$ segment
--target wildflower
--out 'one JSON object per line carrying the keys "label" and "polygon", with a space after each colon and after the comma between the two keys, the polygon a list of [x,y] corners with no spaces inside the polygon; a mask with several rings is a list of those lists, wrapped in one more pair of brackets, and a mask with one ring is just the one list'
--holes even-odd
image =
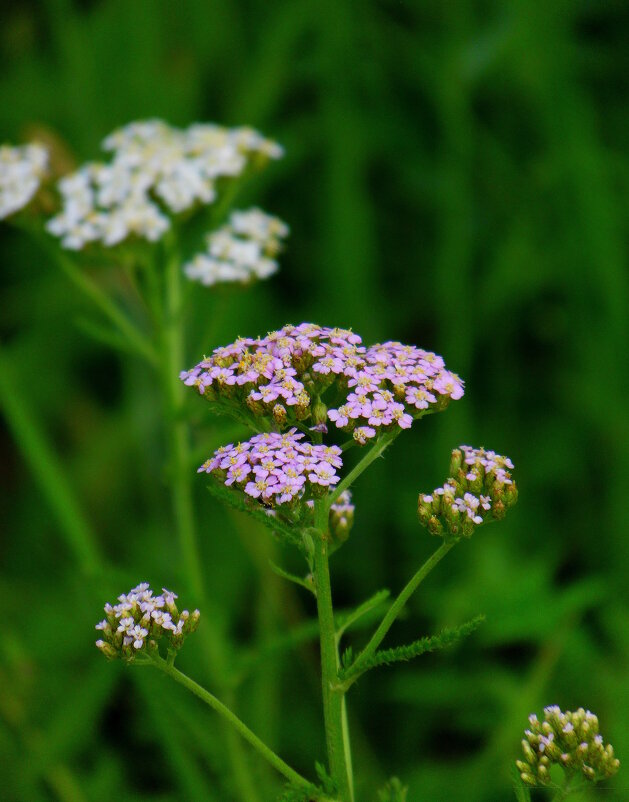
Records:
{"label": "wildflower", "polygon": [[13,147],[6,145],[0,146],[0,220],[6,218],[22,209],[33,199],[39,188],[48,166],[48,151],[42,146],[35,143]]}
{"label": "wildflower", "polygon": [[[393,341],[365,348],[359,335],[349,330],[322,327],[302,322],[299,326],[288,325],[259,339],[240,338],[230,346],[219,348],[193,368],[180,374],[185,384],[196,388],[200,394],[222,405],[227,412],[234,407],[246,407],[254,416],[266,417],[281,426],[293,426],[299,421],[307,421],[321,432],[328,421],[336,427],[350,433],[361,446],[385,432],[410,428],[414,420],[428,413],[445,408],[451,399],[461,398],[464,383],[446,368],[441,356]],[[325,400],[329,395],[333,403]]]}
{"label": "wildflower", "polygon": [[274,258],[281,249],[281,242],[289,233],[288,226],[277,218],[267,215],[259,209],[254,208],[247,211],[234,211],[227,224],[207,236],[207,253],[200,253],[182,267],[189,279],[198,281],[206,286],[226,282],[234,282],[247,283],[255,279],[266,279],[278,270],[278,264]]}
{"label": "wildflower", "polygon": [[184,129],[174,128],[158,119],[131,123],[109,135],[103,142],[103,149],[113,154],[109,163],[88,163],[58,183],[63,209],[46,224],[49,231],[60,238],[65,249],[80,250],[92,242],[112,248],[132,235],[152,242],[159,240],[171,226],[171,217],[214,202],[217,197],[217,180],[237,177],[250,167],[281,156],[282,148],[251,129],[238,128],[230,129],[210,124],[196,124]]}
{"label": "wildflower", "polygon": [[569,711],[563,712],[557,705],[544,708],[544,717],[541,722],[534,713],[529,718],[530,728],[525,731],[522,746],[524,760],[517,760],[516,765],[524,782],[530,785],[547,784],[551,782],[550,771],[551,765],[556,764],[560,766],[570,775],[580,774],[587,780],[594,783],[614,775],[618,770],[620,764],[611,745],[605,745],[599,731],[598,718],[592,713],[581,708],[574,712]]}
{"label": "wildflower", "polygon": [[219,479],[227,486],[239,488],[248,496],[270,507],[291,504],[306,497],[317,496],[340,481],[335,469],[342,466],[340,448],[302,442],[304,435],[292,429],[286,433],[266,433],[257,435],[246,442],[220,449],[199,468],[199,472],[207,472]]}
{"label": "wildflower", "polygon": [[179,612],[175,603],[177,595],[163,588],[160,596],[155,596],[147,583],[141,583],[126,594],[119,596],[117,605],[105,604],[106,618],[95,626],[103,633],[103,638],[96,641],[97,648],[109,659],[120,657],[129,661],[148,650],[158,649],[158,641],[166,634],[167,648],[180,648],[186,635],[195,630],[199,622],[200,614],[197,609],[191,614],[186,610]]}
{"label": "wildflower", "polygon": [[418,502],[418,513],[420,521],[432,534],[448,537],[470,537],[477,526],[490,521],[503,518],[507,510],[517,502],[517,489],[509,471],[514,467],[511,460],[494,452],[463,445],[452,451],[450,469],[452,476],[440,487],[427,494],[420,492]]}

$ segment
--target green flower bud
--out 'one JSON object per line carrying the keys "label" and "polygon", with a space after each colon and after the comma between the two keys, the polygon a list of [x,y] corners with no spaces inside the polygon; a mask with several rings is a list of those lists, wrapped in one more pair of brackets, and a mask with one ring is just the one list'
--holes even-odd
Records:
{"label": "green flower bud", "polygon": [[317,398],[315,402],[312,406],[312,418],[315,425],[327,422],[327,407],[321,400]]}
{"label": "green flower bud", "polygon": [[529,782],[524,775],[536,775],[538,781],[543,784],[550,782],[550,769],[552,764],[560,766],[571,776],[577,771],[590,782],[597,782],[616,773],[620,765],[615,757],[611,745],[604,745],[603,740],[598,732],[599,724],[597,717],[592,713],[581,708],[574,712],[563,712],[556,705],[544,709],[544,720],[540,721],[534,714],[529,717],[530,729],[526,730],[522,745],[525,761],[516,761],[516,766],[524,782]]}

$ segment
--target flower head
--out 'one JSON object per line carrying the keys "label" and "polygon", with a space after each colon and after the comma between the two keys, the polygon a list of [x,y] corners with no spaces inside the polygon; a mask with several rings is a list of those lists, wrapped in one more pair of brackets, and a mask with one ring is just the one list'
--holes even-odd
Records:
{"label": "flower head", "polygon": [[463,445],[452,451],[450,469],[451,475],[443,485],[429,493],[419,493],[418,512],[420,521],[433,534],[448,537],[470,537],[476,527],[489,521],[503,518],[507,510],[517,502],[517,489],[509,471],[514,467],[511,460],[494,452]]}
{"label": "flower head", "polygon": [[297,326],[289,325],[256,340],[243,338],[228,346],[217,349],[191,370],[182,372],[181,379],[211,401],[220,404],[225,411],[246,407],[256,416],[268,418],[283,426],[293,426],[302,420],[316,426],[329,423],[350,434],[362,446],[385,432],[409,428],[414,420],[430,412],[443,410],[452,399],[459,399],[463,393],[463,381],[446,369],[441,356],[393,341],[366,348],[359,336],[350,330],[324,327],[304,322]]}
{"label": "flower head", "polygon": [[32,199],[39,189],[42,180],[46,173],[48,162],[48,151],[42,146],[35,143],[14,147],[6,145],[0,146],[0,220],[6,218],[24,208]]}
{"label": "flower head", "polygon": [[577,774],[594,783],[612,776],[617,772],[620,764],[611,745],[605,745],[599,731],[598,718],[592,713],[581,708],[574,712],[569,711],[563,712],[557,705],[544,708],[544,717],[541,722],[534,713],[529,718],[530,727],[525,731],[522,746],[524,760],[515,761],[523,782],[532,785],[551,783],[550,768],[553,763],[559,765],[571,775]]}
{"label": "flower head", "polygon": [[188,278],[207,286],[227,282],[248,283],[255,279],[266,279],[277,271],[278,267],[275,257],[281,249],[281,242],[289,233],[288,226],[277,218],[268,215],[258,209],[254,208],[247,211],[235,211],[231,215],[228,223],[207,236],[207,252],[198,254],[189,262],[184,265],[183,269]]}
{"label": "flower head", "polygon": [[226,486],[240,489],[249,497],[269,507],[277,507],[324,494],[340,480],[335,470],[342,465],[340,457],[341,449],[335,446],[330,447],[303,442],[304,435],[292,429],[286,433],[266,433],[257,435],[244,443],[219,449],[210,459],[199,468],[199,472],[207,472],[221,480]]}
{"label": "flower head", "polygon": [[103,633],[103,639],[99,639],[96,643],[97,648],[108,658],[113,659],[120,657],[128,661],[147,651],[159,651],[159,642],[166,642],[168,648],[179,649],[187,635],[196,630],[201,615],[197,609],[191,614],[186,610],[179,611],[174,603],[177,595],[163,588],[161,595],[155,596],[147,583],[141,583],[127,593],[119,596],[117,605],[105,604],[106,618],[96,625],[96,629]]}
{"label": "flower head", "polygon": [[196,207],[213,203],[218,196],[217,181],[239,177],[248,167],[282,156],[281,147],[249,128],[225,128],[211,124],[195,124],[185,129],[177,129],[157,119],[132,123],[115,131],[104,140],[103,149],[113,154],[109,163],[86,163],[76,172],[63,178],[58,184],[63,210],[48,222],[47,229],[60,238],[65,249],[80,250],[92,242],[111,247],[133,236],[153,242],[159,240],[171,225],[171,218]]}

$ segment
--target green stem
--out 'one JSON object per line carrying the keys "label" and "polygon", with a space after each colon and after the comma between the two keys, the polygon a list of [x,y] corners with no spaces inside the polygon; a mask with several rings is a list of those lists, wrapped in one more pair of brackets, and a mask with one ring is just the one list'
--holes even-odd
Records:
{"label": "green stem", "polygon": [[252,746],[260,756],[295,786],[309,790],[313,788],[312,784],[293,769],[274,752],[256,735],[224,704],[203,687],[161,658],[156,656],[152,658],[155,666],[194,694],[215,711],[236,730],[238,734]]}
{"label": "green stem", "polygon": [[327,501],[328,507],[335,502],[342,493],[351,486],[354,481],[365,471],[367,467],[379,457],[400,433],[402,429],[396,428],[396,430],[383,434],[373,446],[369,449],[365,455],[352,470],[340,483]]}
{"label": "green stem", "polygon": [[203,583],[196,537],[193,509],[191,474],[189,467],[189,455],[190,449],[188,424],[182,415],[184,387],[179,379],[179,372],[183,369],[185,356],[183,342],[181,269],[177,252],[173,247],[165,266],[165,311],[162,329],[164,359],[160,361],[167,403],[169,422],[171,467],[170,478],[175,519],[184,564],[192,593],[198,598],[203,598]]}
{"label": "green stem", "polygon": [[576,788],[572,786],[572,782],[574,778],[574,775],[565,775],[563,784],[558,790],[556,795],[553,798],[552,802],[563,802]]}
{"label": "green stem", "polygon": [[[187,578],[191,591],[207,609],[209,605],[206,598],[201,568],[202,563],[198,547],[193,502],[192,478],[196,475],[190,468],[190,432],[188,424],[182,413],[185,388],[179,379],[179,372],[185,365],[182,318],[183,306],[181,271],[178,249],[172,241],[167,244],[168,249],[165,267],[165,296],[162,304],[153,303],[157,315],[162,309],[162,319],[158,321],[163,358],[158,361],[163,381],[169,420],[170,452],[170,482],[175,523]],[[238,793],[243,802],[256,802],[260,797],[236,735],[230,728],[225,731],[225,744]],[[225,647],[213,621],[210,626],[204,627],[203,643],[211,673],[228,704],[233,704],[233,691],[228,686]]]}
{"label": "green stem", "polygon": [[82,293],[88,297],[110,321],[135,351],[153,365],[157,364],[157,354],[150,341],[126,316],[103,290],[95,282],[90,279],[84,269],[77,266],[72,259],[67,256],[60,246],[53,246],[46,235],[29,229],[29,233],[35,238],[47,254],[51,256],[66,275]]}
{"label": "green stem", "polygon": [[60,529],[84,574],[94,576],[102,564],[102,557],[96,535],[83,512],[57,455],[29,406],[27,393],[22,389],[20,380],[23,373],[11,369],[8,357],[0,353],[0,405],[10,429],[43,494],[57,519]]}
{"label": "green stem", "polygon": [[339,687],[338,678],[339,663],[335,635],[335,625],[332,601],[328,557],[328,506],[324,500],[315,503],[315,527],[317,531],[314,538],[314,577],[317,596],[321,658],[323,707],[327,749],[330,773],[337,786],[343,802],[353,802],[354,798],[349,739],[346,716],[344,712],[344,690]]}
{"label": "green stem", "polygon": [[352,677],[346,684],[346,688],[355,681],[360,673],[360,666],[374,654],[410,597],[425,578],[440,561],[454,546],[454,542],[444,542],[418,570],[399,594],[385,615],[372,637],[351,666]]}

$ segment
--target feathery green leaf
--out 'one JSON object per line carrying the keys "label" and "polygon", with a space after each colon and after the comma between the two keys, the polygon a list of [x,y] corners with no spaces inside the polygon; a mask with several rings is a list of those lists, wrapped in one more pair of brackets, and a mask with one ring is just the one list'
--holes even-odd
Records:
{"label": "feathery green leaf", "polygon": [[480,615],[458,627],[446,628],[436,635],[424,637],[407,645],[376,651],[368,660],[361,660],[360,656],[351,664],[347,664],[349,649],[344,653],[340,675],[341,680],[355,679],[366,671],[380,666],[402,661],[408,661],[425,653],[435,651],[451,645],[475,631],[485,619],[485,615]]}

